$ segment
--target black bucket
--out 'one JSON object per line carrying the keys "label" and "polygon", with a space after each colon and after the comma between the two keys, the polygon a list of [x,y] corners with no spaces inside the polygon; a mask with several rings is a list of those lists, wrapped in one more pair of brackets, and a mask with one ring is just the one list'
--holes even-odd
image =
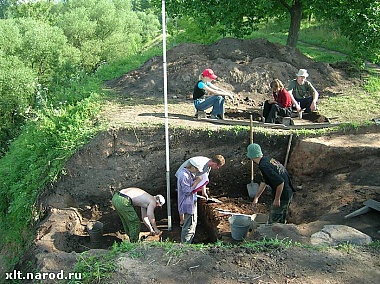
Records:
{"label": "black bucket", "polygon": [[102,241],[103,233],[103,223],[99,221],[95,221],[97,222],[92,222],[87,225],[87,230],[89,234],[91,243],[99,243]]}

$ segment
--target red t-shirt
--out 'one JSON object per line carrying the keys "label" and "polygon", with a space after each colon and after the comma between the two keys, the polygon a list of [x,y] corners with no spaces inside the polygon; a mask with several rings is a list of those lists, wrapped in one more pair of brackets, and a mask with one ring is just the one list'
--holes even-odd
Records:
{"label": "red t-shirt", "polygon": [[277,92],[279,93],[273,92],[274,101],[275,100],[280,107],[287,108],[291,107],[292,105],[291,97],[288,91],[284,88]]}

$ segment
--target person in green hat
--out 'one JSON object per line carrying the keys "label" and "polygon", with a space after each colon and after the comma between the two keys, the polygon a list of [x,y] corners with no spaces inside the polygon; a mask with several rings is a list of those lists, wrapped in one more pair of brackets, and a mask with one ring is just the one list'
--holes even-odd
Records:
{"label": "person in green hat", "polygon": [[269,223],[286,223],[286,219],[288,211],[293,195],[294,190],[291,181],[290,177],[285,167],[281,163],[274,159],[263,155],[260,145],[253,143],[247,147],[247,157],[258,165],[264,181],[260,183],[258,191],[253,200],[252,206],[255,208],[257,206],[258,200],[268,185],[269,185],[272,190],[272,199],[273,201],[270,210]]}

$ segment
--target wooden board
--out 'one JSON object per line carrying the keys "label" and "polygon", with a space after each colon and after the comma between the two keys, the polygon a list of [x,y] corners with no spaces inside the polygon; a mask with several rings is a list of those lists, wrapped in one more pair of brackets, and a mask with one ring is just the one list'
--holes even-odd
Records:
{"label": "wooden board", "polygon": [[[277,129],[282,129],[286,130],[295,129],[315,129],[333,127],[337,126],[340,124],[322,123],[311,123],[305,120],[302,120],[298,121],[294,119],[293,122],[294,120],[295,125],[291,125],[287,126],[283,124],[277,124],[265,123],[254,121],[252,122],[252,126],[255,127],[259,127]],[[201,121],[205,121],[218,124],[231,125],[236,125],[249,126],[250,122],[245,120],[219,119],[202,118]]]}
{"label": "wooden board", "polygon": [[375,210],[380,211],[380,202],[376,201],[372,199],[370,199],[362,203],[365,205],[365,206],[345,216],[345,218],[355,217],[356,216],[364,214],[370,211],[370,209],[374,209]]}
{"label": "wooden board", "polygon": [[369,207],[378,211],[380,211],[380,202],[376,201],[372,199],[368,199],[370,200],[365,201],[363,204]]}
{"label": "wooden board", "polygon": [[[216,198],[208,198],[207,202],[210,203],[224,203]],[[201,195],[197,195],[197,197],[202,199],[205,200],[207,199],[205,197]]]}

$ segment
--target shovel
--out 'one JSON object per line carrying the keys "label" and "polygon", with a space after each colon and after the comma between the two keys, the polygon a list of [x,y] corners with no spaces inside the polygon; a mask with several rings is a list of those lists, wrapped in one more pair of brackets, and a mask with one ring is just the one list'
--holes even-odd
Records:
{"label": "shovel", "polygon": [[[223,203],[223,202],[215,198],[208,198],[207,201],[207,203]],[[202,199],[206,200],[206,197],[205,197],[201,195],[197,195],[197,197]]]}
{"label": "shovel", "polygon": [[[258,190],[259,186],[259,184],[253,182],[254,180],[254,163],[252,159],[251,162],[251,183],[249,184],[247,184],[247,188],[248,192],[250,198],[254,198]],[[250,144],[254,143],[253,142],[253,128],[252,115],[250,115]]]}
{"label": "shovel", "polygon": [[293,133],[291,133],[289,139],[287,148],[285,160],[284,165],[285,169],[287,166],[287,164],[288,162],[290,149],[293,135]]}

